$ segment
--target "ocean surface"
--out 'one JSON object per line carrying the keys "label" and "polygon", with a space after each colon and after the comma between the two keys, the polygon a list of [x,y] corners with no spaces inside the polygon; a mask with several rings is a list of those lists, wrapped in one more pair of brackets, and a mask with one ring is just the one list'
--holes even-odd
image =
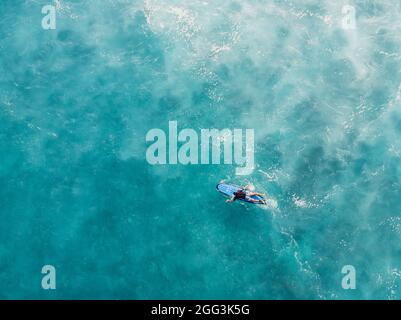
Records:
{"label": "ocean surface", "polygon": [[[305,0],[283,1],[136,0],[1,0],[0,9],[0,299],[401,299],[401,2],[393,0],[367,0],[331,1]],[[252,128],[255,133],[255,170],[249,176],[235,176],[235,165],[150,165],[146,159],[146,133],[155,127],[167,130],[169,121],[177,121],[179,129],[224,128]],[[257,191],[268,193],[272,204],[265,207],[240,203],[226,204],[214,187],[222,179],[239,184],[251,183]],[[53,265],[57,272],[57,290],[44,290],[41,285],[43,265]],[[341,268],[351,264],[356,270],[356,290],[343,290]],[[56,6],[56,30],[42,29],[42,6]],[[355,7],[355,28],[344,27],[343,4]]]}

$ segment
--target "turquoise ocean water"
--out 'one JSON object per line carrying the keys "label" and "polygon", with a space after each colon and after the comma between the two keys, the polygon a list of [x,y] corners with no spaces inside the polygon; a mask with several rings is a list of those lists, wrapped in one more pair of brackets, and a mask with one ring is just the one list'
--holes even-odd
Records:
{"label": "turquoise ocean water", "polygon": [[[0,11],[0,299],[67,299],[71,298],[118,299],[239,299],[401,299],[401,2],[392,0],[338,1],[298,0],[291,1],[181,0],[59,0],[1,0]],[[179,128],[254,128],[256,170],[247,177],[235,177],[235,165],[180,165],[150,166],[146,160],[146,133],[153,128],[166,129],[169,121],[177,120]],[[215,190],[216,183],[223,178],[238,183],[252,182],[256,189],[271,195],[277,205],[267,208],[226,202]],[[57,290],[44,291],[41,286],[41,268],[48,263],[57,269]],[[42,6],[53,3],[57,9],[57,29],[42,30]],[[344,291],[341,286],[343,265],[354,265],[357,273],[357,289]],[[342,29],[342,5],[354,5],[356,12],[356,29]]]}

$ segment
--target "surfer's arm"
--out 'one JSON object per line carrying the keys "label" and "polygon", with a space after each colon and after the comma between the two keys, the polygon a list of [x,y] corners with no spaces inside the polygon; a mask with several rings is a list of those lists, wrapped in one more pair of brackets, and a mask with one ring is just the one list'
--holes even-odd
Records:
{"label": "surfer's arm", "polygon": [[235,196],[230,197],[232,198],[226,200],[226,203],[231,203],[235,201]]}

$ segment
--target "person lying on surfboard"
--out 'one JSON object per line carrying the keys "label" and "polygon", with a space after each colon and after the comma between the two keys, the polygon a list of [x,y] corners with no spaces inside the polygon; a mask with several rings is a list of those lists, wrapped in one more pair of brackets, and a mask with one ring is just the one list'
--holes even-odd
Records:
{"label": "person lying on surfboard", "polygon": [[249,189],[249,185],[246,185],[246,186],[239,190],[235,192],[234,193],[232,197],[225,202],[230,203],[236,201],[236,200],[245,199],[251,200],[253,202],[252,196],[256,196],[265,197],[265,195],[263,194],[258,193],[250,191]]}

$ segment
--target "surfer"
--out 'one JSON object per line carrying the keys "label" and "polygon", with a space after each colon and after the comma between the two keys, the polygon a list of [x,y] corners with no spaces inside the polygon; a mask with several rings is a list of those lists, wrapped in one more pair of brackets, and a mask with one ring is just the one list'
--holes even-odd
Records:
{"label": "surfer", "polygon": [[233,196],[225,202],[229,203],[233,202],[237,200],[242,200],[246,199],[252,202],[254,202],[254,199],[250,198],[253,196],[265,197],[265,195],[263,194],[258,193],[250,191],[249,189],[249,185],[247,185],[243,187],[244,188],[237,190],[239,191],[234,192]]}

